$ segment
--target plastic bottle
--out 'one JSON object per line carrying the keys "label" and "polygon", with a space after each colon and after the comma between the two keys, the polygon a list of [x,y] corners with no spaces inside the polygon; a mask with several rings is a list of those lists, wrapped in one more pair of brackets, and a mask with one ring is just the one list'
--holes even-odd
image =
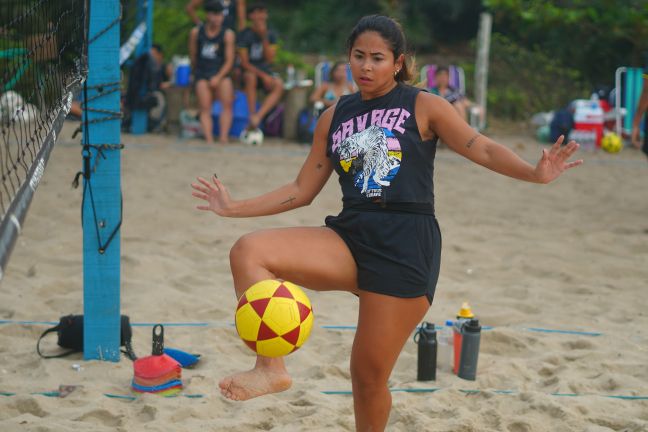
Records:
{"label": "plastic bottle", "polygon": [[286,71],[287,79],[286,77],[286,82],[287,86],[291,88],[295,86],[296,76],[296,72],[294,66],[290,63],[287,67]]}
{"label": "plastic bottle", "polygon": [[453,370],[455,374],[458,374],[462,344],[462,328],[463,324],[473,318],[475,317],[468,303],[464,302],[459,311],[453,326],[453,349],[454,355]]}
{"label": "plastic bottle", "polygon": [[453,360],[454,356],[453,347],[453,320],[447,320],[444,326],[440,326],[437,328],[438,340],[438,358],[437,363],[438,369],[447,372],[451,372],[453,369]]}
{"label": "plastic bottle", "polygon": [[476,375],[477,367],[480,343],[481,327],[477,319],[472,319],[462,325],[462,342],[460,362],[458,376],[463,379],[470,380],[476,380]]}
{"label": "plastic bottle", "polygon": [[418,343],[418,357],[417,380],[422,381],[436,380],[437,346],[437,333],[433,324],[424,321],[414,337],[415,343]]}

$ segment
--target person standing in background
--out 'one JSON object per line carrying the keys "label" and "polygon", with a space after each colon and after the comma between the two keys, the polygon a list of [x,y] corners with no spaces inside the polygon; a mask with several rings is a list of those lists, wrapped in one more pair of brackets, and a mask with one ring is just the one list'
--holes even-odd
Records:
{"label": "person standing in background", "polygon": [[[273,70],[273,64],[277,49],[278,37],[276,33],[268,27],[268,9],[263,3],[255,3],[249,7],[247,12],[250,22],[250,26],[241,31],[237,38],[237,44],[243,76],[244,87],[247,98],[249,113],[250,113],[249,124],[250,128],[258,128],[263,119],[280,101],[283,91],[283,82]],[[257,111],[257,91],[261,87],[268,94]]]}
{"label": "person standing in background", "polygon": [[[245,28],[246,24],[246,0],[219,0],[223,7],[224,22],[223,26],[234,31],[235,33]],[[197,16],[197,11],[203,4],[204,0],[189,0],[185,8],[187,13],[194,24],[198,25],[202,24],[202,20]]]}
{"label": "person standing in background", "polygon": [[222,105],[222,112],[219,118],[220,143],[227,143],[232,121],[232,108],[234,96],[234,88],[229,74],[234,63],[235,47],[235,36],[233,31],[223,26],[224,17],[222,3],[217,0],[208,0],[204,6],[206,13],[206,23],[192,29],[189,38],[189,50],[194,79],[196,96],[198,100],[200,112],[199,117],[205,138],[208,143],[213,142],[212,104],[215,97],[219,99]]}

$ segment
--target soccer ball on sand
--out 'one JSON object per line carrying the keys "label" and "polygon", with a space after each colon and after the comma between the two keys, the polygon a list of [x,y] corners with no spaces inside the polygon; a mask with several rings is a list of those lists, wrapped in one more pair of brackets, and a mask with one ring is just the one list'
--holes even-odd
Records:
{"label": "soccer ball on sand", "polygon": [[241,132],[240,137],[240,141],[248,145],[258,146],[262,145],[264,139],[264,135],[261,129],[257,128],[253,129],[245,129]]}
{"label": "soccer ball on sand", "polygon": [[601,148],[607,152],[612,153],[618,153],[624,147],[620,138],[616,133],[612,132],[607,132],[603,137],[601,141]]}
{"label": "soccer ball on sand", "polygon": [[246,290],[239,300],[235,317],[235,322],[237,331],[242,340],[254,351],[258,354],[267,357],[279,357],[292,353],[304,344],[308,338],[312,327],[314,318],[310,301],[301,288],[290,282],[270,279],[258,282]]}

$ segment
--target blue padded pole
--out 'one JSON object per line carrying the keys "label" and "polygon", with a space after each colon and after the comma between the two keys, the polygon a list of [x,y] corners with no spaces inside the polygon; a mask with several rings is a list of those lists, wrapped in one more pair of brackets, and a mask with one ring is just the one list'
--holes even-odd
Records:
{"label": "blue padded pole", "polygon": [[[153,0],[138,0],[137,5],[137,22],[140,23],[144,21],[146,22],[146,32],[140,43],[137,47],[135,52],[136,58],[150,51],[152,45],[153,23]],[[148,112],[145,110],[134,110],[131,114],[131,133],[136,134],[143,134],[147,132],[148,128]]]}
{"label": "blue padded pole", "polygon": [[[96,147],[85,147],[85,145],[120,145],[120,127],[121,119],[117,116],[106,116],[107,111],[119,113],[120,109],[120,91],[110,91],[110,83],[120,83],[119,57],[120,39],[119,24],[111,26],[120,16],[120,0],[90,0],[89,32],[88,65],[86,115],[89,122],[101,119],[105,120],[84,125],[84,153],[91,152],[90,164],[84,164],[84,174],[90,166],[90,177],[84,181],[83,219],[84,319],[84,360],[96,359],[120,361],[120,233],[118,228],[121,220],[120,150],[105,149],[100,156]],[[105,250],[101,249],[113,232],[114,236]]]}

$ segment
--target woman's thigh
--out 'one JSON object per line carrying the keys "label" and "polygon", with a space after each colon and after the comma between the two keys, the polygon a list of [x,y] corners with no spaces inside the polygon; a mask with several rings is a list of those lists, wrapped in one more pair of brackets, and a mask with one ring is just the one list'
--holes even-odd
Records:
{"label": "woman's thigh", "polygon": [[216,95],[223,105],[230,104],[230,106],[233,101],[234,97],[234,89],[232,81],[230,77],[224,77],[219,83],[216,91]]}
{"label": "woman's thigh", "polygon": [[195,83],[195,91],[199,107],[202,110],[211,110],[212,99],[212,92],[209,86],[208,80],[201,79]]}
{"label": "woman's thigh", "polygon": [[353,345],[351,360],[352,377],[355,385],[383,384],[387,381],[395,363],[405,343],[412,335],[417,325],[424,317],[430,306],[426,297],[402,298],[364,291],[360,295],[358,326]]}
{"label": "woman's thigh", "polygon": [[340,290],[358,293],[356,263],[346,243],[332,229],[325,227],[297,227],[289,228],[267,229],[247,234],[239,239],[231,249],[230,258],[234,279],[237,290],[245,289],[262,278],[272,277],[287,280],[310,289],[321,291]]}

